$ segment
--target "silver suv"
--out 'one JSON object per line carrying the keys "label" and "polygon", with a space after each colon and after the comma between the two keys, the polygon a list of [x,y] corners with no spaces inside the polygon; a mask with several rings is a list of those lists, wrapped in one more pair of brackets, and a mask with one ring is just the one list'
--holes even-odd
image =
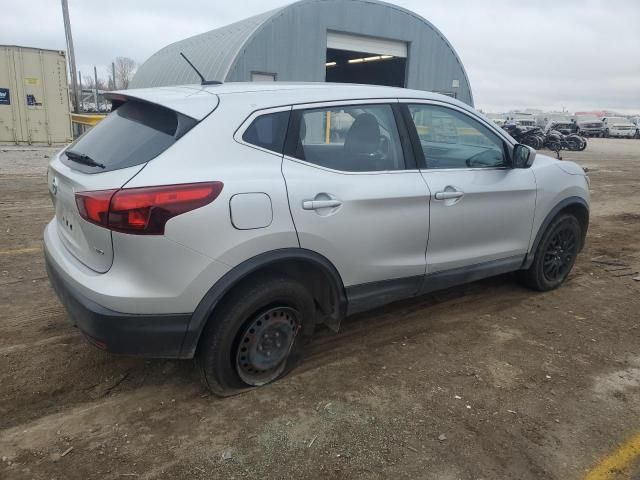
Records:
{"label": "silver suv", "polygon": [[210,389],[221,396],[268,383],[285,374],[298,362],[317,324],[337,331],[344,316],[436,290],[512,271],[527,285],[543,292],[564,283],[584,243],[589,217],[588,178],[578,165],[536,154],[469,107],[449,97],[418,91],[376,86],[315,84],[238,84],[187,86],[133,90],[111,94],[114,110],[104,121],[54,157],[48,171],[48,183],[56,214],[44,232],[45,254],[50,280],[69,313],[69,317],[93,345],[112,352],[174,358],[196,358]]}

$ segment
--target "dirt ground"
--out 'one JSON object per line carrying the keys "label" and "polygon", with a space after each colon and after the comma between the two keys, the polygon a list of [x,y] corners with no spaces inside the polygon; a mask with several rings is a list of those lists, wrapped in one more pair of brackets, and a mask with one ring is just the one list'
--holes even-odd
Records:
{"label": "dirt ground", "polygon": [[[629,274],[640,271],[640,140],[593,139],[586,151],[565,154],[591,170],[593,202],[587,245],[565,287],[542,295],[519,287],[509,274],[386,307],[345,320],[340,335],[321,331],[302,366],[278,383],[224,400],[210,395],[201,385],[192,363],[112,356],[92,348],[69,323],[45,276],[41,247],[42,230],[53,214],[46,186],[46,165],[55,148],[0,147],[0,475],[1,479],[118,479],[311,478],[352,479],[415,478],[444,480],[535,479],[581,479],[603,459],[640,430],[640,283]],[[606,478],[640,478],[640,459],[626,468],[610,467]]]}

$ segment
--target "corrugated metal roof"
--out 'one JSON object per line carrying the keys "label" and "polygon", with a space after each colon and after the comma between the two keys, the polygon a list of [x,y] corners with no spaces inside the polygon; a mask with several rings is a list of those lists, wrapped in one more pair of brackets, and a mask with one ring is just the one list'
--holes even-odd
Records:
{"label": "corrugated metal roof", "polygon": [[179,54],[183,52],[200,71],[207,80],[225,80],[229,69],[244,44],[261,25],[282,8],[263,13],[212,31],[206,32],[171,44],[152,55],[139,69],[131,83],[131,88],[161,86],[199,83],[200,79],[192,69]]}
{"label": "corrugated metal roof", "polygon": [[231,81],[250,81],[254,72],[271,73],[279,81],[324,81],[326,77],[326,60],[327,32],[331,31],[404,42],[409,50],[405,81],[405,87],[450,94],[473,106],[473,97],[465,69],[453,47],[436,27],[418,14],[381,0],[301,0],[286,6],[258,15],[239,22],[174,43],[156,53],[140,67],[131,83],[132,88],[178,85],[198,82],[199,78],[178,53],[184,52],[208,80]]}

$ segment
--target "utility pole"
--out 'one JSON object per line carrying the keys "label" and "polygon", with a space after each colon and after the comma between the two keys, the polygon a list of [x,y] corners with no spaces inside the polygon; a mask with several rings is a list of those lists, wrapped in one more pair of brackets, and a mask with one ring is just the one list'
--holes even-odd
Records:
{"label": "utility pole", "polygon": [[115,64],[116,63],[112,62],[112,70],[113,86],[113,90],[117,90],[116,83],[116,75]]}
{"label": "utility pole", "polygon": [[80,112],[84,111],[83,98],[82,89],[83,91],[82,82],[82,76],[81,72],[78,72],[79,78],[80,99]]}
{"label": "utility pole", "polygon": [[74,104],[74,111],[78,113],[79,107],[79,97],[75,58],[73,42],[67,0],[61,0],[67,48],[67,58],[72,85]]}
{"label": "utility pole", "polygon": [[99,112],[98,99],[98,84],[97,69],[95,65],[94,67],[94,82],[95,80],[94,87],[95,85],[94,92],[94,100],[96,111],[97,112]]}

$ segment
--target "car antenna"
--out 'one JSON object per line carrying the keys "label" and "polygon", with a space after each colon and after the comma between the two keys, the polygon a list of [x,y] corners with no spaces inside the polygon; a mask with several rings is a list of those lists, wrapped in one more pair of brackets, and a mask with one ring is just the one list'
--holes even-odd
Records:
{"label": "car antenna", "polygon": [[206,80],[202,74],[200,72],[186,56],[183,52],[180,52],[180,54],[189,65],[196,73],[200,78],[201,80],[201,85],[219,85],[223,83],[221,81],[213,80]]}

